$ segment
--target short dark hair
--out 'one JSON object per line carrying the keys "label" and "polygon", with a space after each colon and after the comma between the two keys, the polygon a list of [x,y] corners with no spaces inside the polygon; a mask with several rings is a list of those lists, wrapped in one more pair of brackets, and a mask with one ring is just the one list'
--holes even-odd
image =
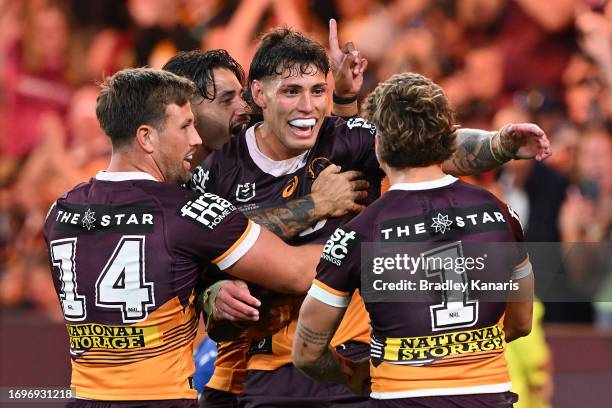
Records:
{"label": "short dark hair", "polygon": [[230,55],[226,50],[219,49],[202,52],[197,50],[186,52],[181,52],[170,59],[162,68],[162,69],[190,79],[195,83],[197,90],[197,94],[205,99],[213,101],[216,97],[216,89],[213,70],[217,68],[224,68],[229,70],[234,73],[240,84],[244,86],[245,78],[245,73],[241,65],[235,60]]}
{"label": "short dark hair", "polygon": [[131,144],[139,126],[146,124],[162,130],[166,115],[166,106],[173,104],[181,106],[188,102],[195,91],[195,86],[189,79],[183,78],[169,72],[144,68],[124,69],[105,79],[101,87],[101,91],[97,99],[96,114],[102,128],[112,141],[113,148],[120,148]]}
{"label": "short dark hair", "polygon": [[326,77],[330,68],[329,61],[325,49],[321,44],[299,32],[292,30],[286,27],[272,29],[263,35],[259,46],[250,64],[247,89],[245,93],[245,98],[255,113],[260,110],[252,100],[249,87],[254,80],[260,80],[279,75],[287,72],[287,76],[298,74],[303,75],[314,75],[320,70]]}
{"label": "short dark hair", "polygon": [[365,99],[364,117],[376,125],[379,139],[379,156],[385,163],[394,168],[423,167],[441,163],[450,158],[455,149],[456,128],[455,117],[442,88],[426,77],[413,73],[404,73],[395,75],[380,84]]}

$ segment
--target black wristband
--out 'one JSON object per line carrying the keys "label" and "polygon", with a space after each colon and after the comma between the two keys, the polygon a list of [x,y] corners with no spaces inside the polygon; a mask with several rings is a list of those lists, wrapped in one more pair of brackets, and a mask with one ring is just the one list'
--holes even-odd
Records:
{"label": "black wristband", "polygon": [[357,95],[356,95],[349,97],[341,97],[337,95],[334,90],[333,95],[333,103],[338,104],[350,104],[356,101],[357,99]]}

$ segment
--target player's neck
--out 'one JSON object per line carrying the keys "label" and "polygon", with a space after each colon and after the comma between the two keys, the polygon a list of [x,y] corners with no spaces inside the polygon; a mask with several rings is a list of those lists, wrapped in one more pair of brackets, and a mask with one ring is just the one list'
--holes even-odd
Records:
{"label": "player's neck", "polygon": [[431,181],[442,178],[447,175],[441,169],[440,165],[430,165],[432,166],[422,167],[398,169],[385,166],[384,170],[388,177],[391,185],[402,183],[413,183]]}
{"label": "player's neck", "polygon": [[164,181],[164,178],[161,172],[155,164],[156,163],[150,164],[148,159],[141,157],[137,158],[129,152],[113,152],[109,166],[106,171],[111,172],[143,172],[149,174],[159,181]]}
{"label": "player's neck", "polygon": [[254,131],[257,147],[261,153],[270,159],[276,161],[288,160],[303,153],[305,151],[293,150],[287,149],[272,132],[266,125],[265,126],[265,120],[262,125],[255,127]]}

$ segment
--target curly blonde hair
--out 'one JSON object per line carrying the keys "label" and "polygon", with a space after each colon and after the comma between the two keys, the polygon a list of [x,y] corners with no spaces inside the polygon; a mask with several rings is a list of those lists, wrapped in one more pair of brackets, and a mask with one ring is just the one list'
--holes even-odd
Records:
{"label": "curly blonde hair", "polygon": [[376,125],[379,139],[379,155],[384,162],[393,168],[422,167],[440,163],[451,157],[455,149],[455,132],[457,127],[454,114],[441,87],[422,75],[413,73],[403,73],[394,75],[380,84],[366,97],[363,114],[364,118]]}

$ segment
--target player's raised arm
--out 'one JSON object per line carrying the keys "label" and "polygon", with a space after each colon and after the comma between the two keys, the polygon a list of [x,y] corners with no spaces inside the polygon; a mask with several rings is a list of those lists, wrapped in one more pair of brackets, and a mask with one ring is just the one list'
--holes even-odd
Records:
{"label": "player's raised arm", "polygon": [[337,25],[335,19],[330,19],[329,24],[329,53],[331,70],[334,80],[333,103],[332,113],[336,115],[346,117],[354,116],[358,113],[357,96],[361,89],[363,84],[363,76],[368,64],[367,59],[361,57],[360,53],[350,41],[344,44],[341,49],[338,38]]}
{"label": "player's raised arm", "polygon": [[442,164],[443,171],[456,176],[471,175],[491,170],[513,159],[530,159],[543,160],[551,155],[550,143],[544,131],[535,124],[526,123],[522,124],[508,124],[498,131],[494,132],[466,128],[457,130],[457,149],[451,158]]}

